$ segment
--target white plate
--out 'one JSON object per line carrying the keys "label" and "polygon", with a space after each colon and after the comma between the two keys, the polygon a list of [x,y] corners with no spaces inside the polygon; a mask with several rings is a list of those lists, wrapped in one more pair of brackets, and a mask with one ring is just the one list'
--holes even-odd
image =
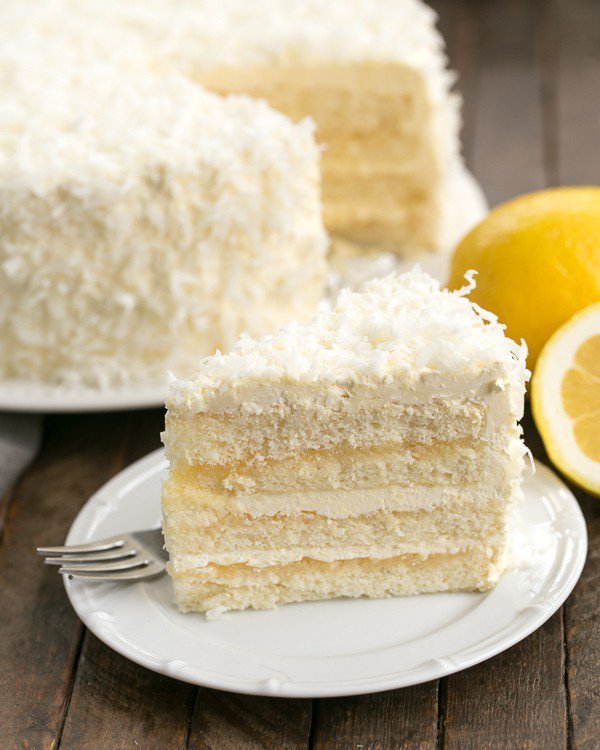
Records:
{"label": "white plate", "polygon": [[[492,592],[436,594],[381,600],[339,600],[288,605],[269,611],[242,611],[212,621],[199,614],[180,614],[173,604],[169,577],[133,584],[90,583],[79,580],[65,580],[66,591],[78,615],[92,632],[113,649],[149,669],[195,684],[250,694],[296,697],[321,697],[368,693],[402,687],[434,679],[483,661],[518,642],[546,621],[568,596],[582,571],[587,546],[585,522],[574,496],[548,468],[538,463],[536,475],[525,480],[525,501],[519,510],[516,532],[520,565],[504,575]],[[160,484],[167,465],[160,450],[127,468],[92,497],[79,514],[68,535],[67,543],[85,542],[122,531],[151,526],[160,520]]]}
{"label": "white plate", "polygon": [[105,389],[79,388],[16,380],[0,380],[0,411],[10,411],[44,413],[92,412],[146,408],[163,406],[168,389],[167,382],[151,386],[131,386]]}

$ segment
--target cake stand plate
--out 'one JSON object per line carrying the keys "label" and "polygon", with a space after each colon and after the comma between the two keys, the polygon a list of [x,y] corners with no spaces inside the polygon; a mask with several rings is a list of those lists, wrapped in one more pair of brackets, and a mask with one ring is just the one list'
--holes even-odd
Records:
{"label": "cake stand plate", "polygon": [[[493,590],[485,593],[450,593],[378,600],[338,600],[288,605],[269,611],[232,612],[212,621],[199,614],[179,614],[173,603],[169,577],[131,584],[95,583],[65,579],[67,593],[75,610],[88,628],[109,647],[149,669],[194,684],[247,694],[308,698],[370,693],[417,684],[450,674],[492,657],[529,635],[557,610],[574,587],[584,564],[587,545],[585,522],[574,496],[549,468],[537,463],[537,472],[525,480],[525,498],[518,510],[514,531],[515,549],[512,567]],[[160,517],[160,485],[168,464],[159,450],[126,469],[95,494],[82,509],[68,534],[67,543],[85,542],[123,531],[152,526]]]}
{"label": "cake stand plate", "polygon": [[16,380],[0,380],[0,411],[36,413],[99,412],[157,407],[163,406],[168,389],[167,383],[148,386],[138,386],[116,387],[103,389],[79,388]]}

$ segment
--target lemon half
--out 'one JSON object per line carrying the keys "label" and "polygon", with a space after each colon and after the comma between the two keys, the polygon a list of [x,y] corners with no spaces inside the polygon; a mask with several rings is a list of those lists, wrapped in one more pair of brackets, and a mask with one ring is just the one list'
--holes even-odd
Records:
{"label": "lemon half", "polygon": [[593,494],[600,495],[600,303],[589,306],[578,313],[549,339],[539,356],[532,383],[532,408],[535,421],[551,460],[571,480]]}

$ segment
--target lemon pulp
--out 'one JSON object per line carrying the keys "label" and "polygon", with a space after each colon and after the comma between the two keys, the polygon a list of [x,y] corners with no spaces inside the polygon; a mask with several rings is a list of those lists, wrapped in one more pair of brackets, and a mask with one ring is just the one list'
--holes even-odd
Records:
{"label": "lemon pulp", "polygon": [[561,396],[565,411],[573,421],[573,430],[575,439],[581,451],[591,459],[600,463],[600,334],[592,337],[579,346],[574,358],[573,365],[564,375],[561,386]]}

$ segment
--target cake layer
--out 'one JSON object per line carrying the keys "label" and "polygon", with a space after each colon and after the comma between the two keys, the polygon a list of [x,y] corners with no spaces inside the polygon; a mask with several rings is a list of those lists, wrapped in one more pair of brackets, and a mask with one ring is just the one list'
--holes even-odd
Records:
{"label": "cake layer", "polygon": [[353,208],[343,201],[330,201],[324,211],[326,223],[333,222],[344,225],[343,235],[338,235],[344,240],[364,248],[377,249],[381,252],[397,252],[399,242],[402,249],[402,255],[419,254],[427,247],[430,241],[427,236],[434,219],[432,212],[428,207],[399,201],[395,206],[376,205],[376,197],[372,207],[364,206]]}
{"label": "cake layer", "polygon": [[[163,503],[167,512],[197,512],[208,519],[221,518],[231,513],[239,513],[249,518],[274,515],[291,516],[297,513],[313,513],[325,515],[332,518],[347,518],[380,511],[406,511],[429,510],[470,503],[485,505],[491,489],[484,484],[464,487],[459,493],[453,485],[434,485],[407,487],[403,485],[357,489],[345,489],[325,491],[273,493],[244,495],[238,494],[213,493],[166,480],[163,486]],[[506,486],[499,486],[496,493],[502,503]]]}
{"label": "cake layer", "polygon": [[378,388],[349,384],[345,386],[286,386],[258,381],[231,387],[214,397],[212,410],[179,416],[176,409],[170,409],[166,419],[165,443],[169,459],[173,465],[184,464],[222,465],[243,461],[282,460],[303,451],[339,447],[362,448],[394,443],[427,445],[435,441],[447,442],[469,438],[483,439],[511,421],[512,405],[509,390],[504,387],[505,377],[502,368],[494,367],[475,376],[465,375],[446,380],[435,373],[424,375],[411,387],[401,383],[384,383]]}
{"label": "cake layer", "polygon": [[[340,411],[337,433],[344,432],[342,417],[378,407],[384,417],[387,411],[402,408],[407,419],[413,414],[440,423],[440,439],[453,428],[445,424],[444,417],[452,422],[461,417],[480,421],[485,414],[486,422],[512,424],[522,416],[526,349],[507,338],[494,315],[472,305],[465,295],[475,285],[471,276],[466,287],[454,293],[440,289],[440,284],[417,268],[404,275],[393,274],[368,282],[360,293],[342,289],[333,309],[320,312],[309,325],[285,325],[274,334],[257,339],[242,336],[231,353],[203,359],[191,377],[173,382],[166,404],[176,429],[176,418],[193,422],[194,415],[229,416],[230,423],[264,415],[269,409],[283,422],[304,412],[312,419],[336,418],[335,410]],[[326,432],[325,442],[332,443]]]}
{"label": "cake layer", "polygon": [[458,503],[454,506],[409,512],[380,511],[368,514],[343,518],[333,518],[313,513],[252,518],[239,514],[213,519],[209,513],[188,511],[164,514],[163,527],[166,543],[174,561],[185,559],[190,566],[211,564],[224,565],[243,563],[258,566],[287,563],[307,558],[329,561],[362,557],[382,558],[405,554],[427,555],[448,552],[454,553],[470,547],[495,548],[502,546],[511,502],[504,499],[500,502],[494,497],[487,497],[483,503]]}
{"label": "cake layer", "polygon": [[[379,222],[384,223],[386,214],[388,215],[390,224],[396,225],[413,220],[413,217],[427,217],[431,222],[434,218],[434,211],[421,200],[425,191],[418,183],[403,188],[398,186],[399,175],[387,172],[370,171],[363,175],[353,175],[346,173],[338,176],[330,182],[328,202],[324,209],[326,214],[336,212],[341,215],[345,211],[347,216],[356,223]],[[362,189],[369,194],[369,198],[362,198],[359,204],[351,206],[353,195]],[[411,240],[414,227],[410,226]]]}
{"label": "cake layer", "polygon": [[239,494],[337,489],[349,485],[355,489],[401,484],[408,487],[419,485],[429,486],[438,484],[461,485],[485,481],[487,486],[496,486],[498,478],[505,478],[502,470],[514,447],[516,454],[521,453],[518,429],[502,431],[492,436],[489,441],[460,440],[434,443],[386,443],[371,447],[336,447],[329,450],[321,449],[298,451],[295,455],[280,460],[266,459],[262,461],[237,462],[224,465],[174,465],[170,475],[173,480],[197,489]]}
{"label": "cake layer", "polygon": [[396,444],[367,449],[342,449],[305,451],[292,458],[218,466],[172,466],[163,488],[163,507],[168,514],[181,510],[195,510],[224,515],[237,512],[253,516],[315,512],[335,517],[343,517],[381,510],[414,510],[474,501],[483,505],[491,493],[501,497],[510,481],[518,477],[522,467],[523,449],[518,430],[507,431],[490,443],[462,441],[425,446]]}
{"label": "cake layer", "polygon": [[181,610],[217,613],[228,610],[245,608],[268,609],[284,603],[345,597],[363,597],[376,598],[448,591],[487,590],[496,583],[503,566],[503,554],[494,554],[478,548],[452,554],[432,555],[425,559],[417,555],[403,555],[382,560],[364,559],[342,560],[330,563],[308,559],[285,565],[259,568],[242,565],[220,567],[215,565],[192,569],[169,564],[168,569],[173,581],[176,603]]}

